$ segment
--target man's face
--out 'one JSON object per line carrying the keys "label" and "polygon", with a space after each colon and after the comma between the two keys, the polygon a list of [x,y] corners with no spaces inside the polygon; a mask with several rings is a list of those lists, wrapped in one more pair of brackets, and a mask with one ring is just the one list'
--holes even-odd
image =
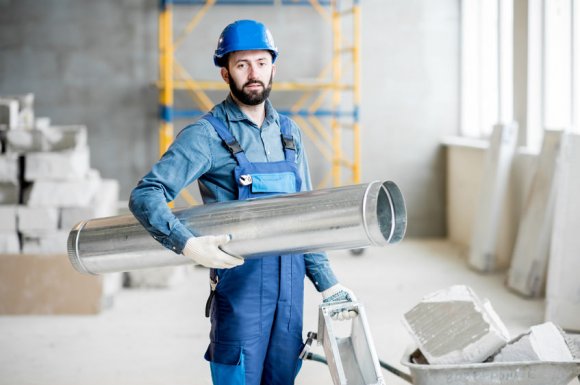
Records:
{"label": "man's face", "polygon": [[252,106],[263,103],[269,96],[276,67],[272,62],[272,57],[270,52],[265,50],[253,50],[251,51],[239,51],[233,52],[228,56],[227,68],[222,68],[221,72],[223,79],[227,82],[234,97],[243,104]]}

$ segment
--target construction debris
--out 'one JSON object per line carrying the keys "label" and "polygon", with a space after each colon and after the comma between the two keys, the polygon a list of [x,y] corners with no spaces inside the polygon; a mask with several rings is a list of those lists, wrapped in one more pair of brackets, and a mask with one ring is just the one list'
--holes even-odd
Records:
{"label": "construction debris", "polygon": [[566,341],[565,333],[557,326],[551,322],[546,323],[534,326],[526,333],[519,336],[508,344],[492,357],[492,362],[509,362],[532,361],[552,361],[557,362],[572,361],[574,358],[570,349]]}
{"label": "construction debris", "polygon": [[411,310],[404,315],[404,322],[419,348],[409,358],[414,364],[425,365],[457,365],[481,363],[552,362],[561,363],[570,362],[580,358],[579,342],[568,335],[557,325],[551,322],[533,326],[529,330],[510,341],[507,330],[487,300],[482,302],[469,287],[458,285],[430,294]]}
{"label": "construction debris", "polygon": [[420,350],[430,364],[457,364],[482,362],[507,343],[510,338],[507,330],[493,309],[488,301],[481,301],[469,287],[458,285],[434,293],[426,297],[412,309],[404,315],[404,323],[415,340]]}

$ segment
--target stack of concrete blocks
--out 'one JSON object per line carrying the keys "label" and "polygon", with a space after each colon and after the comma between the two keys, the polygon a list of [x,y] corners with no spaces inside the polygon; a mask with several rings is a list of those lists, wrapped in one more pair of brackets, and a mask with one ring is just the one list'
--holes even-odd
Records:
{"label": "stack of concrete blocks", "polygon": [[429,364],[453,364],[482,362],[505,345],[510,338],[507,330],[487,300],[482,302],[468,286],[456,285],[429,295],[404,315],[404,323],[414,339],[417,345]]}
{"label": "stack of concrete blocks", "polygon": [[[34,116],[31,96],[18,97],[0,97],[0,124],[2,128],[2,152],[0,156],[0,254],[55,255],[66,256],[68,235],[72,227],[78,222],[92,218],[116,215],[119,189],[117,180],[101,179],[97,170],[91,169],[86,127],[81,125],[51,126],[48,118],[40,119],[31,124],[29,118]],[[111,294],[121,287],[121,273],[103,276],[103,288]]]}

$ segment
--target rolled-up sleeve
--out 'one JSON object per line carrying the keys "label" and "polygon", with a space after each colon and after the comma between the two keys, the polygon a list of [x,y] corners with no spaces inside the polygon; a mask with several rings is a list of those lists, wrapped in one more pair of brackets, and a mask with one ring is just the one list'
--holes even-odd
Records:
{"label": "rolled-up sleeve", "polygon": [[129,201],[129,208],[133,214],[150,234],[165,247],[179,254],[181,253],[188,239],[194,235],[171,211],[167,203],[175,199],[181,190],[196,180],[211,167],[211,153],[204,124],[197,123],[183,129],[163,156],[139,182],[132,192]]}

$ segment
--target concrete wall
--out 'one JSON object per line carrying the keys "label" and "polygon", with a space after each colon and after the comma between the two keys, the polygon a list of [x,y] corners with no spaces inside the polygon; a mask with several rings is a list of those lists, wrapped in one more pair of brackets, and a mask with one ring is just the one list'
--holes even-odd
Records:
{"label": "concrete wall", "polygon": [[[122,199],[157,158],[157,94],[153,84],[157,77],[157,0],[94,1],[84,0],[0,0],[0,93],[35,92],[37,116],[50,116],[55,123],[82,123],[88,126],[92,163],[105,177],[120,179]],[[409,217],[408,236],[444,236],[446,230],[444,153],[439,138],[458,132],[459,62],[459,0],[395,0],[363,0],[362,5],[362,180],[391,179],[400,185],[407,199]],[[278,80],[294,80],[315,77],[329,59],[331,44],[330,28],[311,7],[243,7],[221,6],[215,8],[202,20],[195,33],[184,41],[177,57],[195,78],[220,79],[210,59],[222,27],[236,18],[255,18],[266,22],[272,30],[281,53],[278,65]],[[320,179],[328,167],[313,147],[309,146],[314,179]],[[194,10],[178,6],[175,17],[176,31],[190,19]],[[283,104],[295,100],[296,95],[273,95],[274,103]],[[177,106],[185,106],[186,95],[177,95]],[[215,102],[223,99],[223,93],[212,93]],[[187,121],[177,121],[176,131],[185,125]]]}

